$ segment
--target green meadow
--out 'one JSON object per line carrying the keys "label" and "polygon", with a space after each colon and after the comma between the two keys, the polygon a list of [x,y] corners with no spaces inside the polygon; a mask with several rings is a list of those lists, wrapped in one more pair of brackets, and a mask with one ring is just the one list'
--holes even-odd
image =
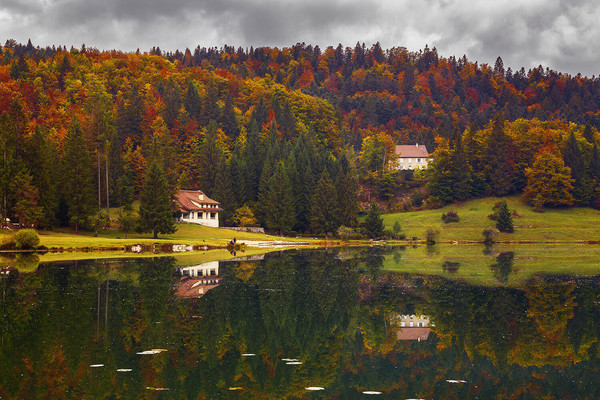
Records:
{"label": "green meadow", "polygon": [[[524,204],[519,197],[514,196],[506,198],[510,210],[515,210],[517,217],[513,218],[515,233],[499,233],[496,238],[497,242],[524,243],[584,243],[592,241],[600,241],[600,211],[589,208],[547,209],[543,212],[534,212],[530,206]],[[388,228],[392,228],[396,221],[400,223],[402,230],[406,235],[407,239],[414,237],[423,240],[428,227],[436,227],[439,231],[439,242],[478,242],[483,240],[482,230],[495,227],[495,221],[488,219],[494,206],[500,199],[496,198],[483,198],[474,200],[459,204],[453,204],[440,209],[390,214],[383,215],[384,222]],[[442,214],[452,210],[458,213],[460,219],[458,223],[444,224],[441,218]]]}

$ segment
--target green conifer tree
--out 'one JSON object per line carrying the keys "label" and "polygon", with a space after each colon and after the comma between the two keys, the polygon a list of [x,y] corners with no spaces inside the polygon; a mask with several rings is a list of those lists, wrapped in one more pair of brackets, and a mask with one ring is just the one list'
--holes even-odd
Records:
{"label": "green conifer tree", "polygon": [[154,162],[150,168],[146,176],[140,199],[140,206],[139,213],[140,217],[139,221],[142,232],[152,232],[155,240],[159,234],[171,234],[175,232],[176,228],[173,213],[173,204],[165,175],[161,168]]}
{"label": "green conifer tree", "polygon": [[381,238],[384,234],[385,228],[381,214],[379,209],[375,203],[372,203],[364,223],[364,227],[368,237],[372,239]]}
{"label": "green conifer tree", "polygon": [[512,219],[512,214],[508,208],[506,200],[502,199],[496,213],[496,228],[501,232],[505,232],[510,233],[514,232],[513,220]]}
{"label": "green conifer tree", "polygon": [[85,146],[82,129],[78,121],[74,119],[68,132],[65,142],[65,152],[63,160],[63,170],[62,195],[68,208],[68,215],[70,223],[74,225],[77,234],[78,233],[80,225],[84,224],[89,216],[93,214],[94,210],[94,198],[92,165],[89,153]]}
{"label": "green conifer tree", "polygon": [[262,207],[267,228],[279,231],[280,235],[291,228],[295,219],[291,186],[284,167],[283,162],[278,162],[275,167],[275,171],[269,180],[267,191],[264,197],[264,202]]}
{"label": "green conifer tree", "polygon": [[327,170],[323,170],[315,189],[311,205],[311,227],[313,232],[318,233],[331,233],[336,231],[339,226],[338,215],[339,217],[339,208],[336,190],[330,177]]}

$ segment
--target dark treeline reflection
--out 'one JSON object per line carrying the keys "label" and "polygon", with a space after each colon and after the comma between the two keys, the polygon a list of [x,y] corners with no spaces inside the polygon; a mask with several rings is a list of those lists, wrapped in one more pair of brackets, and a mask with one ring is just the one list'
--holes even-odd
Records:
{"label": "dark treeline reflection", "polygon": [[[236,399],[363,398],[363,391],[381,392],[383,398],[483,399],[498,398],[527,399],[600,398],[597,374],[599,368],[600,304],[599,278],[553,277],[536,276],[520,288],[476,286],[442,277],[387,273],[381,270],[385,256],[401,257],[399,248],[363,248],[281,252],[267,255],[263,260],[218,263],[218,284],[198,292],[198,298],[177,298],[180,281],[175,257],[147,259],[41,264],[34,274],[8,270],[0,278],[0,399],[48,398],[116,398]],[[493,269],[498,280],[502,282],[512,267],[513,254],[499,255]],[[412,328],[412,321],[428,321]],[[419,331],[419,341],[408,333]],[[311,391],[307,387],[319,387],[325,390]]]}

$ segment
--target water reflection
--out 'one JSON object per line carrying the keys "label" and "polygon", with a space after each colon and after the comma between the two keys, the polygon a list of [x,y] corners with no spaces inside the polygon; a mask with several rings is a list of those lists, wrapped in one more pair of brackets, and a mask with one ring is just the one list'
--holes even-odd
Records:
{"label": "water reflection", "polygon": [[[596,372],[599,368],[600,296],[598,277],[531,275],[520,287],[507,287],[519,259],[503,251],[487,257],[481,267],[500,285],[473,284],[460,279],[460,274],[471,269],[469,262],[461,258],[459,272],[448,274],[435,260],[435,274],[387,272],[385,266],[414,262],[408,250],[380,247],[315,251],[287,251],[268,255],[262,260],[242,260],[181,266],[174,257],[147,259],[42,264],[34,274],[5,268],[0,275],[1,308],[0,333],[0,398],[136,398],[150,396],[162,398],[281,398],[363,398],[366,392],[385,398],[469,399],[508,398],[600,398]],[[194,295],[182,295],[185,282],[197,283]]]}

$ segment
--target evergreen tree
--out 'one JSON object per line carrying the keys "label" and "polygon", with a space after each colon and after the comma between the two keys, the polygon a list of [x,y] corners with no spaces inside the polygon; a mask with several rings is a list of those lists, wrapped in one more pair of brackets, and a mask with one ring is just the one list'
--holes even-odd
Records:
{"label": "evergreen tree", "polygon": [[194,83],[191,79],[190,81],[183,101],[184,106],[190,117],[194,119],[198,122],[201,120],[202,108],[202,100]]}
{"label": "evergreen tree", "polygon": [[207,196],[212,197],[215,189],[218,184],[217,177],[220,170],[226,168],[226,147],[219,136],[216,121],[212,120],[205,132],[204,137],[197,150],[198,182],[199,187]]}
{"label": "evergreen tree", "polygon": [[68,132],[65,142],[65,152],[63,160],[63,169],[62,196],[65,201],[68,208],[68,215],[70,223],[75,226],[76,233],[78,233],[80,225],[84,224],[89,216],[93,214],[94,210],[94,198],[92,165],[89,153],[85,146],[82,129],[78,121],[74,119]]}
{"label": "evergreen tree", "polygon": [[462,144],[462,134],[458,128],[456,128],[454,134],[452,142],[453,148],[452,150],[451,161],[453,188],[453,201],[464,201],[470,198],[472,194],[472,169],[468,162],[468,160]]}
{"label": "evergreen tree", "polygon": [[573,131],[572,130],[562,150],[564,162],[564,165],[570,168],[573,180],[573,196],[576,200],[578,205],[582,206],[587,205],[591,202],[592,188],[591,180],[587,172],[583,154]]}
{"label": "evergreen tree", "polygon": [[339,212],[337,193],[328,172],[324,170],[321,175],[314,191],[311,206],[311,227],[313,232],[318,233],[327,233],[335,232],[339,226],[338,218]]}
{"label": "evergreen tree", "polygon": [[508,194],[513,190],[512,179],[512,169],[509,155],[510,140],[504,130],[504,120],[502,114],[498,113],[493,122],[492,131],[488,139],[484,161],[485,163],[485,174],[490,193],[495,196],[502,196]]}
{"label": "evergreen tree", "polygon": [[290,182],[287,176],[283,162],[277,162],[274,173],[269,180],[267,191],[264,197],[264,202],[262,206],[265,217],[266,226],[270,229],[278,230],[281,235],[285,231],[291,228],[295,220],[292,193]]}
{"label": "evergreen tree", "polygon": [[56,222],[56,214],[58,207],[58,197],[56,180],[55,155],[54,149],[46,139],[41,127],[36,126],[36,129],[28,141],[26,147],[25,156],[27,165],[31,174],[32,180],[39,190],[39,200],[38,204],[42,209],[42,218],[39,224],[43,227],[48,228],[55,226]]}
{"label": "evergreen tree", "polygon": [[208,84],[206,91],[206,94],[202,100],[202,111],[200,116],[200,120],[198,121],[201,126],[208,126],[212,120],[219,121],[220,117],[219,107],[217,103],[219,99],[217,89],[212,79]]}
{"label": "evergreen tree", "polygon": [[221,113],[221,125],[226,135],[231,138],[235,139],[239,136],[240,132],[239,126],[237,122],[234,100],[230,93],[228,92],[225,98],[224,106]]}
{"label": "evergreen tree", "polygon": [[152,232],[155,239],[159,233],[164,234],[171,234],[175,232],[176,228],[173,213],[173,204],[165,175],[161,168],[154,162],[150,168],[146,177],[140,198],[139,221],[142,232]]}
{"label": "evergreen tree", "polygon": [[357,214],[357,204],[358,200],[357,191],[357,181],[356,170],[350,162],[346,153],[343,153],[339,159],[340,171],[336,180],[336,188],[339,204],[339,224],[349,227],[354,227],[358,225]]}
{"label": "evergreen tree", "polygon": [[496,212],[496,228],[501,232],[505,232],[510,233],[514,232],[513,222],[512,218],[512,214],[508,208],[506,200],[502,199],[500,203]]}
{"label": "evergreen tree", "polygon": [[251,122],[247,133],[246,140],[242,155],[245,168],[245,180],[247,184],[248,193],[250,197],[250,201],[256,200],[259,190],[259,182],[262,170],[264,164],[265,154],[260,135],[258,126],[255,122]]}
{"label": "evergreen tree", "polygon": [[375,203],[372,203],[364,223],[364,227],[368,237],[372,239],[380,238],[384,235],[385,229],[383,219],[380,214],[380,210]]}

